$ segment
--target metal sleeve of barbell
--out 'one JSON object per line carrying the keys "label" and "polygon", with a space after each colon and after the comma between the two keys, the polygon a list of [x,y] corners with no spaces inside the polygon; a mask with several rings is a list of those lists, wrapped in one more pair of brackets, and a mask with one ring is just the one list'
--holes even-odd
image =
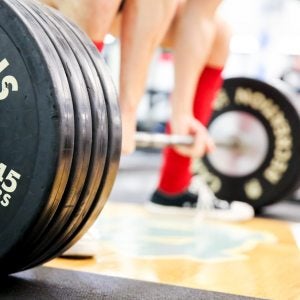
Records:
{"label": "metal sleeve of barbell", "polygon": [[139,148],[163,148],[169,146],[189,146],[193,144],[195,139],[191,136],[171,135],[155,133],[156,134],[141,132],[137,132],[135,136],[136,147]]}

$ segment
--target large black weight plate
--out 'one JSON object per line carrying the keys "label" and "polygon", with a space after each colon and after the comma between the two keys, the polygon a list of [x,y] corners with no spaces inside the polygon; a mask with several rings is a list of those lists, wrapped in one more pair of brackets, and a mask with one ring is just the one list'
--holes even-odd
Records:
{"label": "large black weight plate", "polygon": [[276,87],[255,79],[245,78],[233,78],[225,80],[223,88],[215,104],[215,110],[209,126],[209,130],[214,138],[226,143],[231,139],[240,139],[242,143],[246,145],[245,150],[239,153],[232,149],[219,149],[214,153],[205,158],[200,171],[207,180],[218,197],[229,201],[238,200],[249,203],[257,210],[264,206],[280,200],[286,197],[298,186],[300,173],[298,169],[300,161],[300,142],[298,135],[300,125],[298,108],[293,96],[285,87],[278,83]]}
{"label": "large black weight plate", "polygon": [[91,206],[94,200],[103,176],[107,152],[108,138],[108,126],[106,106],[101,84],[92,61],[81,44],[71,30],[62,23],[60,18],[52,14],[47,8],[39,6],[34,3],[28,2],[31,8],[44,19],[50,26],[50,23],[57,27],[74,52],[79,64],[89,92],[93,124],[92,154],[90,162],[89,171],[86,177],[85,185],[71,216],[64,226],[61,233],[54,238],[51,234],[48,247],[37,254],[32,265],[36,265],[50,258],[58,255],[61,248],[67,242],[69,238],[76,230],[81,223],[83,217]]}
{"label": "large black weight plate", "polygon": [[[67,222],[75,208],[84,185],[88,170],[90,160],[92,139],[92,128],[91,109],[86,85],[80,67],[72,50],[62,34],[54,25],[43,18],[43,14],[36,13],[27,5],[25,1],[15,1],[20,4],[19,9],[26,9],[38,22],[52,42],[62,62],[70,85],[73,103],[75,119],[75,141],[74,156],[71,170],[67,186],[65,192],[58,208],[52,220],[48,220],[49,224],[47,228],[41,232],[36,232],[35,228],[31,229],[35,238],[30,244],[28,249],[23,249],[23,257],[26,257],[27,262],[31,262],[35,260],[38,253],[45,253],[47,249],[53,242],[54,238],[58,235],[63,233],[64,224]],[[23,264],[26,258],[22,258]]]}
{"label": "large black weight plate", "polygon": [[[82,222],[76,230],[76,232],[71,234],[61,250],[62,252],[79,240],[83,235],[87,231],[97,218],[102,210],[110,193],[118,171],[121,149],[121,122],[118,101],[118,96],[112,79],[103,59],[94,45],[86,35],[71,23],[67,22],[63,17],[61,21],[73,31],[74,35],[83,46],[85,49],[88,55],[93,62],[99,78],[101,82],[105,98],[108,116],[108,149],[104,173],[101,183],[90,209],[84,213]],[[52,10],[53,14],[60,15],[57,11]]]}
{"label": "large black weight plate", "polygon": [[17,10],[13,1],[0,1],[0,57],[1,69],[0,80],[2,84],[0,107],[0,132],[1,146],[0,150],[1,172],[0,241],[0,274],[7,274],[14,265],[15,258],[22,256],[22,250],[19,246],[29,235],[33,226],[38,230],[42,230],[58,205],[65,188],[69,174],[73,153],[74,131],[74,122],[72,102],[67,79],[64,73],[59,71],[63,68],[54,48],[42,31],[37,29],[34,20],[29,16]]}

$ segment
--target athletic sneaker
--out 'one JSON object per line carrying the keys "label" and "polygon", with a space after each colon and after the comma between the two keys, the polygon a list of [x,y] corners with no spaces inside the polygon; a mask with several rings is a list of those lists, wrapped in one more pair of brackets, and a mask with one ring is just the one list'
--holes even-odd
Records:
{"label": "athletic sneaker", "polygon": [[[150,202],[155,205],[163,207],[186,208],[190,208],[195,209],[198,205],[199,196],[196,194],[188,190],[182,193],[175,195],[168,195],[156,190],[150,199]],[[226,201],[215,198],[210,199],[209,205],[203,206],[202,200],[200,206],[204,208],[211,209],[209,208],[218,209],[227,209],[230,207],[230,203]],[[205,198],[205,197],[201,197],[201,200]]]}
{"label": "athletic sneaker", "polygon": [[153,194],[150,200],[152,203],[165,206],[186,207],[193,208],[197,207],[198,195],[191,193],[188,191],[182,193],[177,195],[171,196],[173,195],[167,195],[157,190],[153,193]]}
{"label": "athletic sneaker", "polygon": [[[198,178],[197,182],[190,186],[188,190],[177,195],[167,195],[157,190],[153,194],[150,200],[150,204],[147,205],[152,212],[161,213],[172,213],[181,214],[186,212],[196,214],[201,218],[235,222],[248,221],[254,217],[254,210],[252,206],[244,202],[236,201],[230,202],[217,198],[202,178]],[[196,194],[197,191],[199,195]]]}

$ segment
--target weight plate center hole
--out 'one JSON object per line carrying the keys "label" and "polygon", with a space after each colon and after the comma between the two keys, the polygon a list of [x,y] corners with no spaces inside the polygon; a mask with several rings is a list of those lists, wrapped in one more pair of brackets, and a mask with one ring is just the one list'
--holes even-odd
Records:
{"label": "weight plate center hole", "polygon": [[262,122],[250,113],[238,111],[231,111],[220,115],[210,124],[209,131],[217,146],[215,151],[207,157],[211,165],[220,173],[232,177],[239,177],[246,176],[256,171],[262,164],[267,156],[269,145],[269,141],[267,132]]}

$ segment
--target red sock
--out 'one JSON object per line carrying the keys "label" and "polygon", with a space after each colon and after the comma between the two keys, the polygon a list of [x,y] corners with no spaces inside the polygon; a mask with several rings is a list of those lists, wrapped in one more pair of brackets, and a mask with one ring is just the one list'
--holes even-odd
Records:
{"label": "red sock", "polygon": [[104,44],[101,40],[100,42],[98,41],[93,41],[95,45],[100,52],[103,50]]}
{"label": "red sock", "polygon": [[[190,184],[192,173],[191,175],[190,169],[191,159],[178,154],[173,148],[165,148],[163,155],[163,162],[160,175],[160,180],[158,190],[166,194],[173,195],[184,192]],[[194,115],[202,124],[207,125],[211,115],[213,101],[222,84],[222,75],[221,77],[222,68],[208,67],[207,65],[199,79],[194,101]],[[168,134],[170,129],[168,124],[167,129]]]}

